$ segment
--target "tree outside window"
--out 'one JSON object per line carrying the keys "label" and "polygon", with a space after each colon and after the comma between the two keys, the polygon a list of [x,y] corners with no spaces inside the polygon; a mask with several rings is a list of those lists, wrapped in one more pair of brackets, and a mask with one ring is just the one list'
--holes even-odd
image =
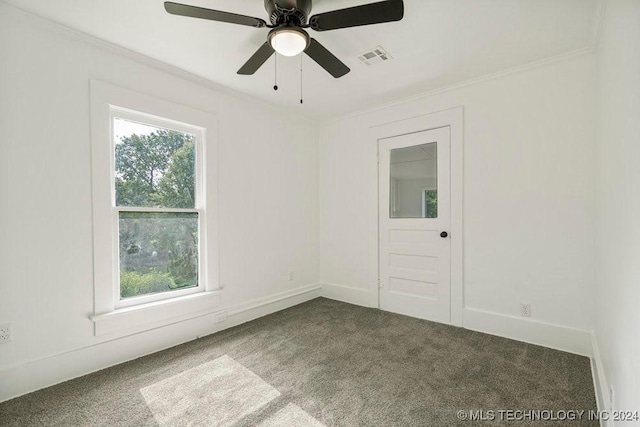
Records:
{"label": "tree outside window", "polygon": [[196,209],[196,151],[195,136],[191,134],[137,123],[116,117],[113,122],[115,142],[115,201],[118,212],[120,295],[122,299],[198,286],[199,258],[199,214]]}

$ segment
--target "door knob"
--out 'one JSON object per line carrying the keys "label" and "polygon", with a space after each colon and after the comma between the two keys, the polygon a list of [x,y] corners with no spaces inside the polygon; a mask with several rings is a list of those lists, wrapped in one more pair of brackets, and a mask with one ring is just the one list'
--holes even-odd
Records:
{"label": "door knob", "polygon": [[440,233],[440,237],[445,238],[446,238],[448,237],[448,233],[445,231],[444,231]]}

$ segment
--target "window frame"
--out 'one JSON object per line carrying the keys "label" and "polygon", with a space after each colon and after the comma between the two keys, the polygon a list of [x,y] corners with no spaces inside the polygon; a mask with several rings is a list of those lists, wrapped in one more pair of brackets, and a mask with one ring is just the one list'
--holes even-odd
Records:
{"label": "window frame", "polygon": [[[90,84],[92,201],[93,209],[94,313],[89,316],[94,323],[94,335],[115,334],[124,335],[154,328],[182,319],[200,316],[213,311],[220,305],[221,295],[218,260],[217,119],[212,114],[170,101],[91,79]],[[194,211],[198,211],[199,233],[199,287],[124,299],[120,300],[118,212],[138,210],[130,207],[116,207],[115,202],[115,142],[113,136],[113,124],[114,116],[159,127],[172,129],[196,135],[196,196]],[[159,208],[160,213],[175,210],[171,208]],[[140,208],[146,212],[156,208]]]}
{"label": "window frame", "polygon": [[[113,262],[114,294],[114,309],[134,306],[197,293],[204,292],[207,275],[203,255],[206,250],[205,240],[206,218],[206,197],[204,197],[205,185],[202,174],[204,167],[203,157],[205,133],[205,129],[188,124],[127,109],[111,105],[110,109],[111,157],[111,185],[112,225],[114,248]],[[170,130],[191,134],[195,137],[195,164],[194,191],[195,199],[194,208],[165,208],[118,206],[116,200],[115,180],[116,176],[115,163],[115,143],[114,122],[116,118],[128,121]],[[121,212],[162,213],[198,213],[198,283],[195,287],[145,295],[122,299],[121,294],[119,239],[119,216]]]}

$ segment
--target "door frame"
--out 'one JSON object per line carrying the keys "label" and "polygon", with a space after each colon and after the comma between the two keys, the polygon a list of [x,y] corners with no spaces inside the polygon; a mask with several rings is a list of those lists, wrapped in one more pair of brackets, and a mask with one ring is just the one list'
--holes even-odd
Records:
{"label": "door frame", "polygon": [[369,135],[371,175],[375,180],[371,187],[371,201],[369,222],[370,234],[369,244],[370,286],[370,306],[380,308],[379,281],[379,184],[378,148],[379,140],[414,133],[446,127],[450,127],[451,171],[451,228],[450,232],[451,244],[451,325],[462,327],[463,323],[464,293],[464,246],[463,223],[463,178],[463,125],[464,111],[462,106],[445,110],[393,122],[374,125],[369,128]]}

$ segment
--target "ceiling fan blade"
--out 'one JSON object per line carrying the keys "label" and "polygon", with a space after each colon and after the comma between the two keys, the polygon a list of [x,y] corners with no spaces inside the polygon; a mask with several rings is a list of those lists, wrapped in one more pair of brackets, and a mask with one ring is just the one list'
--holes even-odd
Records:
{"label": "ceiling fan blade", "polygon": [[272,47],[269,42],[265,42],[254,54],[238,71],[237,73],[241,75],[252,75],[273,55],[274,51]]}
{"label": "ceiling fan blade", "polygon": [[350,69],[315,39],[311,38],[309,46],[304,52],[335,78],[339,78],[350,72]]}
{"label": "ceiling fan blade", "polygon": [[312,16],[309,21],[309,27],[317,31],[323,31],[367,25],[398,21],[402,19],[404,15],[404,5],[403,0],[388,0],[383,2],[374,3],[343,9],[319,14]]}
{"label": "ceiling fan blade", "polygon": [[167,12],[171,14],[177,15],[204,19],[222,22],[261,28],[266,26],[266,22],[261,19],[237,14],[209,9],[193,6],[170,2],[165,2],[164,5]]}

